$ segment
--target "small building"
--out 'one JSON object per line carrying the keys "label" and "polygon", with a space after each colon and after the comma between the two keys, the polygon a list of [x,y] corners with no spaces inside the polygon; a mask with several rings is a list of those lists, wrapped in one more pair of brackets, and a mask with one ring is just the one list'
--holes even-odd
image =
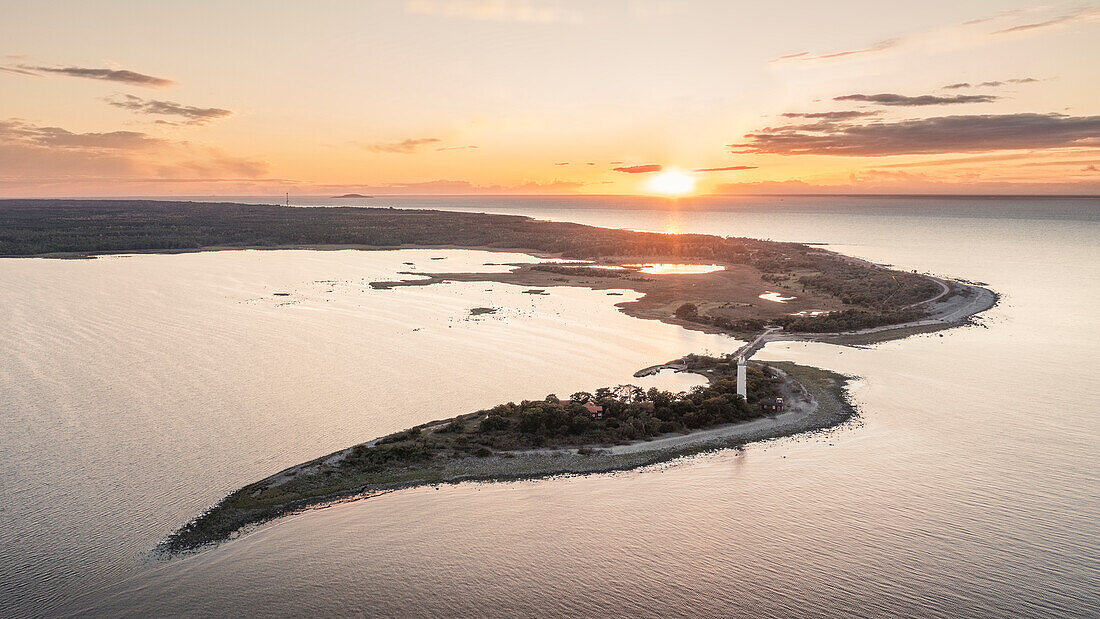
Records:
{"label": "small building", "polygon": [[603,417],[603,407],[596,404],[593,400],[589,400],[582,405],[589,413],[592,418],[598,419]]}
{"label": "small building", "polygon": [[773,413],[785,411],[785,404],[783,398],[779,397],[774,398],[766,398],[760,401],[759,404],[761,411]]}

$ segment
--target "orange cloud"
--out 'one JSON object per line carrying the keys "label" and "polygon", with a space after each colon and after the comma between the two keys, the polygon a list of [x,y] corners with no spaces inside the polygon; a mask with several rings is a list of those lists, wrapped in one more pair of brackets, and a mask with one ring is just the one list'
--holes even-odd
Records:
{"label": "orange cloud", "polygon": [[419,138],[413,139],[412,138],[394,142],[367,144],[362,147],[371,152],[382,153],[413,154],[425,146],[441,142],[439,138]]}
{"label": "orange cloud", "polygon": [[639,165],[619,167],[612,168],[615,171],[634,174],[658,172],[662,170],[663,166],[659,164],[647,164],[643,165]]}

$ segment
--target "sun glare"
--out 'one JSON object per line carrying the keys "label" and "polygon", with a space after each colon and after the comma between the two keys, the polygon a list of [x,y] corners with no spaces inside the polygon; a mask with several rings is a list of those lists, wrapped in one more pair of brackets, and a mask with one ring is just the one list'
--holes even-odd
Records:
{"label": "sun glare", "polygon": [[665,171],[653,177],[647,181],[646,186],[647,191],[665,195],[685,195],[694,191],[696,182],[694,177],[677,169],[672,168]]}

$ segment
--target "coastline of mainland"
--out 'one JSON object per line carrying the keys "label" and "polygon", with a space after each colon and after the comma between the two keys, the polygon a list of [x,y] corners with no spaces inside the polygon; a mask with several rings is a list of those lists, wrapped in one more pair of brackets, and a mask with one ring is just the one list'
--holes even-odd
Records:
{"label": "coastline of mainland", "polygon": [[[627,315],[753,340],[755,350],[769,341],[806,340],[858,346],[963,325],[998,302],[997,294],[979,285],[891,269],[807,245],[699,235],[665,235],[532,220],[526,217],[378,208],[297,209],[271,206],[120,201],[0,201],[0,222],[10,232],[0,242],[0,256],[75,258],[115,253],[168,253],[238,249],[452,249],[510,251],[571,262],[514,265],[508,273],[401,273],[417,278],[371,284],[380,290],[452,281],[492,281],[539,289],[574,285],[600,290],[633,289],[643,296],[616,306]],[[730,356],[690,369],[709,378],[712,400],[741,411],[736,423],[719,415],[702,424],[665,421],[645,430],[638,441],[618,434],[613,444],[584,444],[456,449],[440,432],[461,424],[462,436],[477,436],[477,424],[494,415],[483,411],[418,426],[403,433],[360,444],[287,469],[238,490],[168,537],[159,549],[171,553],[188,551],[229,539],[262,522],[310,508],[402,488],[468,481],[501,481],[628,470],[717,449],[738,448],[747,443],[836,427],[856,415],[843,390],[850,377],[781,361],[754,365],[791,404],[791,409],[773,417],[745,413],[748,404],[723,392],[712,371],[730,362]],[[707,263],[723,267],[707,273],[650,275],[632,267],[640,263]],[[629,421],[656,419],[643,411]],[[44,238],[38,231],[51,230],[56,238]],[[400,456],[378,461],[381,453]],[[446,443],[448,452],[432,448]]]}

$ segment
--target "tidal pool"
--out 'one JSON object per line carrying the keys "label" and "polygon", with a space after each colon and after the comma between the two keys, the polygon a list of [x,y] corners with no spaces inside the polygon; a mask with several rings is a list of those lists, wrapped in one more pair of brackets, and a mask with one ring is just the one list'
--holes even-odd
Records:
{"label": "tidal pool", "polygon": [[624,265],[630,267],[640,267],[639,272],[658,275],[669,274],[702,274],[725,270],[724,266],[713,264],[707,265],[691,264],[656,263],[658,264],[636,264]]}

